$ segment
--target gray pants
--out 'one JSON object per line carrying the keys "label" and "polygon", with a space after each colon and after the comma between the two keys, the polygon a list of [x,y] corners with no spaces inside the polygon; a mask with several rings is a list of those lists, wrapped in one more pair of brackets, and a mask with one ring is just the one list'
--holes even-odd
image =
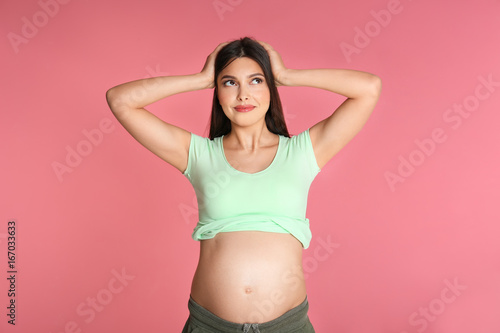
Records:
{"label": "gray pants", "polygon": [[300,333],[315,333],[314,329],[307,315],[309,306],[306,296],[304,302],[274,320],[259,324],[253,323],[240,324],[227,321],[213,314],[198,304],[190,297],[188,307],[190,314],[182,333],[236,333],[240,332],[245,333]]}

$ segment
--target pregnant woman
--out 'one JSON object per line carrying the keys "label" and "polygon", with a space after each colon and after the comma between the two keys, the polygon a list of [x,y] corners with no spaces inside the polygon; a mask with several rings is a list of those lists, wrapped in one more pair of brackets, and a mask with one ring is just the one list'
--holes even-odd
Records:
{"label": "pregnant woman", "polygon": [[[348,69],[286,69],[279,53],[268,44],[246,37],[227,43],[222,43],[209,55],[201,72],[189,75],[156,77],[124,83],[108,90],[106,96],[112,112],[127,131],[145,147],[180,171],[193,184],[198,200],[199,220],[191,237],[200,241],[199,262],[193,279],[188,306],[190,313],[182,332],[315,332],[308,316],[308,304],[305,281],[302,269],[302,251],[309,246],[311,236],[309,221],[305,216],[309,187],[319,170],[360,131],[377,103],[381,89],[381,80],[373,74]],[[277,86],[306,86],[325,90],[345,96],[346,100],[328,117],[292,137],[285,123]],[[145,109],[147,105],[172,95],[202,89],[214,89],[209,138],[199,136],[160,119]]]}

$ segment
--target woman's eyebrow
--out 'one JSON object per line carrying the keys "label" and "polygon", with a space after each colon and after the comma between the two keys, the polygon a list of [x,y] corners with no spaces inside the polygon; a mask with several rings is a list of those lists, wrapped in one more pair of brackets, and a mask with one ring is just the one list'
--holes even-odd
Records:
{"label": "woman's eyebrow", "polygon": [[[247,78],[251,78],[256,76],[260,76],[264,77],[265,76],[261,73],[254,73],[247,76],[249,77]],[[220,78],[222,79],[236,79],[236,77],[229,75],[225,75]]]}

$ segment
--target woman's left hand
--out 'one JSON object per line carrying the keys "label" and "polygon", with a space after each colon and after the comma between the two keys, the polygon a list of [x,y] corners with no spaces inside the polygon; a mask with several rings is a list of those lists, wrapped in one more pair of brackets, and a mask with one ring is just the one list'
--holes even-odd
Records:
{"label": "woman's left hand", "polygon": [[273,74],[275,79],[276,86],[286,85],[284,81],[285,74],[288,69],[286,68],[280,55],[271,45],[262,41],[258,41],[267,51],[270,58],[271,65]]}

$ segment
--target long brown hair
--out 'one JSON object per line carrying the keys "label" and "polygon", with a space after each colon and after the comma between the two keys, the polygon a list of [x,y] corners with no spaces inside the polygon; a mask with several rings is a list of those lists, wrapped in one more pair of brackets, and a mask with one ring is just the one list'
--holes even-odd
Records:
{"label": "long brown hair", "polygon": [[217,79],[222,70],[237,58],[247,57],[257,62],[262,69],[268,86],[270,91],[270,105],[265,117],[266,126],[271,133],[290,137],[284,118],[281,102],[272,71],[269,55],[263,46],[248,36],[234,41],[225,46],[219,51],[215,60],[215,71],[214,75],[215,85],[210,123],[209,139],[213,140],[216,137],[228,134],[231,130],[231,122],[224,113],[219,101],[218,96]]}

